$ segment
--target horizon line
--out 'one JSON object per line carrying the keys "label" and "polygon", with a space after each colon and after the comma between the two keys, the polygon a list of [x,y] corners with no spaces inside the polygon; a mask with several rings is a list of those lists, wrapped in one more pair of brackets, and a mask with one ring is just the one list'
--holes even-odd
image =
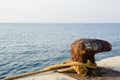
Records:
{"label": "horizon line", "polygon": [[69,23],[65,22],[66,23],[62,22],[56,22],[58,23],[54,22],[55,23],[51,22],[47,22],[43,23],[39,22],[0,22],[0,24],[115,24],[113,23],[117,24],[118,23],[119,25],[120,22],[85,22],[79,23],[75,22],[77,23],[73,22],[74,23],[67,22]]}

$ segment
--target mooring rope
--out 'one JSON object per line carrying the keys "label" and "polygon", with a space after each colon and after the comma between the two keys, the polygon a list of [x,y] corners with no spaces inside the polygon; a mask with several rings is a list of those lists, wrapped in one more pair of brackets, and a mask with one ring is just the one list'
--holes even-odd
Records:
{"label": "mooring rope", "polygon": [[[77,72],[77,74],[81,75],[82,76],[86,76],[88,71],[88,68],[92,69],[96,69],[97,68],[96,64],[88,63],[85,64],[85,63],[76,62],[70,61],[71,62],[59,64],[47,67],[48,68],[45,68],[42,70],[36,72],[32,72],[19,75],[8,78],[3,79],[6,80],[13,80],[14,79],[26,77],[32,75],[38,74],[49,71],[53,70],[57,70],[58,72],[62,72],[70,70],[72,70],[72,69]],[[68,68],[65,68],[66,67]]]}

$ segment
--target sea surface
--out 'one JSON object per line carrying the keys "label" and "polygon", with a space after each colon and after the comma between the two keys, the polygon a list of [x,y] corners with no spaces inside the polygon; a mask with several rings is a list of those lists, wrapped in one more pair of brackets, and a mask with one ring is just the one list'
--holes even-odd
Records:
{"label": "sea surface", "polygon": [[111,50],[113,51],[100,53],[95,55],[96,61],[97,61],[101,60],[105,58],[116,56],[120,56],[120,23],[101,23],[75,24],[50,24],[41,24],[35,23],[37,24],[23,23],[1,23],[0,26],[0,79],[1,79],[15,75],[24,73],[37,71],[42,69],[47,66],[56,64],[60,63],[65,60],[70,59],[70,45],[76,40],[82,38],[94,38],[101,39],[109,41],[112,45],[113,49]]}

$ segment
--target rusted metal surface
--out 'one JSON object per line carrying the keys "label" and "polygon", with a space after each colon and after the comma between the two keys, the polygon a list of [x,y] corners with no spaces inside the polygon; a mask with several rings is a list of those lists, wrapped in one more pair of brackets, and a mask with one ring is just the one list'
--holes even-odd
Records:
{"label": "rusted metal surface", "polygon": [[76,41],[72,43],[71,48],[71,57],[73,61],[82,62],[83,63],[87,63],[88,60],[92,62],[93,63],[95,63],[95,60],[94,55],[97,53],[106,51],[110,51],[112,48],[111,44],[108,42],[104,40],[96,39],[78,39],[80,40],[76,40]]}

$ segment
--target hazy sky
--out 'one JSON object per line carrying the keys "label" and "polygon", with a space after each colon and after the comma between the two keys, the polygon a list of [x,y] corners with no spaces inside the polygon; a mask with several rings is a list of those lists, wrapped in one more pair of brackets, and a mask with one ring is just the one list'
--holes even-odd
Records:
{"label": "hazy sky", "polygon": [[44,23],[80,23],[88,23],[101,22],[103,23],[120,22],[120,0],[0,0],[0,22],[26,22]]}

